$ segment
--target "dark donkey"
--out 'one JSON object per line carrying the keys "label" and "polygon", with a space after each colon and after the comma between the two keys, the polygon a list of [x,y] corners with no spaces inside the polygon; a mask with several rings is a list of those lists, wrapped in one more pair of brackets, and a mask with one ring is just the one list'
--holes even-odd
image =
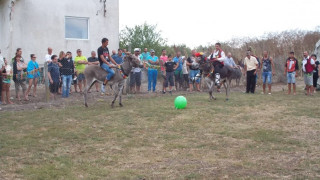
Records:
{"label": "dark donkey", "polygon": [[[208,60],[203,56],[201,56],[200,65],[200,70],[202,70],[204,79],[209,89],[209,97],[211,101],[213,99],[216,100],[216,98],[213,94],[214,89],[215,85],[215,76],[213,63]],[[226,91],[226,98],[227,102],[229,100],[229,96],[231,84],[231,80],[234,79],[240,79],[241,77],[241,69],[233,68],[227,65],[226,65],[222,67],[220,71],[220,75],[221,81]]]}
{"label": "dark donkey", "polygon": [[[115,96],[112,102],[111,106],[114,107],[115,100],[116,100],[119,95],[119,104],[122,108],[122,92],[125,82],[126,79],[130,73],[132,69],[132,67],[138,67],[140,64],[140,60],[133,55],[129,54],[124,57],[124,62],[120,67],[115,70],[115,73],[111,80],[107,83],[111,86],[115,84],[118,84],[118,88],[115,92]],[[87,95],[88,91],[93,85],[96,81],[103,83],[107,75],[107,72],[99,66],[87,66],[84,72],[84,74],[86,81],[86,87],[84,93],[84,103],[86,107],[88,107],[87,100]]]}

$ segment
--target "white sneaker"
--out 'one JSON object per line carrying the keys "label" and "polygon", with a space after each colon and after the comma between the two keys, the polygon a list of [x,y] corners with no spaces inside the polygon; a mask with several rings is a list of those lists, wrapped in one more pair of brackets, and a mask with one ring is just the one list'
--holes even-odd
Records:
{"label": "white sneaker", "polygon": [[101,85],[101,94],[105,94],[105,85]]}

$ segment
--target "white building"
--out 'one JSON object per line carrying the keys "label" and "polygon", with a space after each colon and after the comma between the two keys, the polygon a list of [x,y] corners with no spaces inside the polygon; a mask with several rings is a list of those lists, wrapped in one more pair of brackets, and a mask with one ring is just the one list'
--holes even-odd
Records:
{"label": "white building", "polygon": [[45,56],[47,53],[47,48],[52,46],[54,54],[58,55],[61,50],[65,51],[72,51],[74,58],[76,54],[76,49],[80,48],[85,56],[89,57],[92,50],[96,51],[101,44],[101,40],[104,36],[109,39],[109,47],[110,51],[119,47],[119,0],[0,0],[0,47],[3,56],[10,60],[14,56],[17,48],[22,48],[23,54],[23,58],[28,62],[30,59],[30,54],[36,54],[38,63],[43,65]]}

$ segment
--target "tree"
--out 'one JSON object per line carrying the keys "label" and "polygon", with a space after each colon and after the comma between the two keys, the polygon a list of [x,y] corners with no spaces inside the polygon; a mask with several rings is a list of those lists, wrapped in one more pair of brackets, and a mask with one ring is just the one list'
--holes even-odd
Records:
{"label": "tree", "polygon": [[166,46],[166,39],[162,38],[161,33],[161,32],[157,30],[157,26],[155,25],[150,25],[146,23],[142,24],[144,25],[137,25],[132,28],[126,26],[120,33],[120,48],[125,49],[131,49],[132,52],[134,48],[141,48],[143,52],[143,48],[148,48],[148,50],[153,49],[156,51],[156,55],[160,55],[161,53],[162,48]]}

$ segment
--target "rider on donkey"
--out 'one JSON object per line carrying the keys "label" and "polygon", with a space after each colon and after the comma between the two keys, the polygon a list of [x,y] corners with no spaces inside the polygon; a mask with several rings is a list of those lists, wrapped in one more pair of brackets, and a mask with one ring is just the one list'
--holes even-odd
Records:
{"label": "rider on donkey", "polygon": [[224,65],[224,61],[226,57],[224,52],[221,48],[221,44],[220,43],[216,43],[215,45],[215,49],[211,55],[208,58],[212,63],[214,67],[215,75],[215,82],[219,89],[220,85],[220,72]]}
{"label": "rider on donkey", "polygon": [[101,68],[102,68],[108,72],[108,74],[105,79],[103,85],[101,85],[101,93],[105,93],[105,87],[108,82],[109,81],[110,81],[113,76],[114,76],[115,72],[112,68],[113,67],[117,67],[119,66],[115,61],[110,55],[109,50],[107,46],[108,46],[108,40],[107,38],[103,38],[101,42],[102,44],[102,46],[98,48],[97,53],[98,51],[98,57],[100,64]]}

